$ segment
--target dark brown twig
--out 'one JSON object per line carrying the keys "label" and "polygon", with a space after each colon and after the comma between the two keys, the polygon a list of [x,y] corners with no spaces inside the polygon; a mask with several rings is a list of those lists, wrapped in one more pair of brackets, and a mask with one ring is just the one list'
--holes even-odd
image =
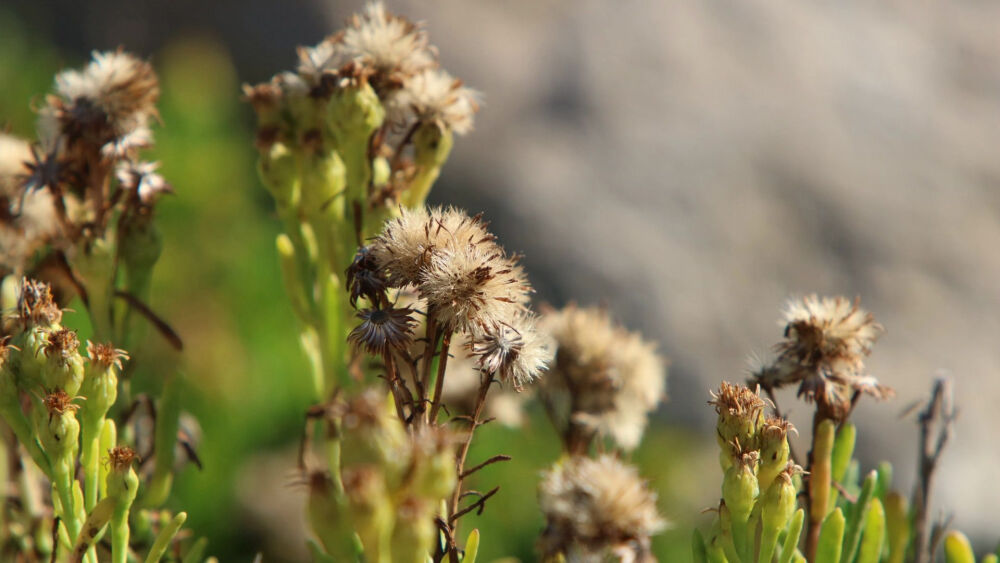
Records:
{"label": "dark brown twig", "polygon": [[138,312],[147,319],[168,342],[175,350],[180,351],[183,349],[183,343],[180,337],[169,324],[138,298],[124,291],[116,290],[115,296],[124,300],[128,303],[130,307]]}
{"label": "dark brown twig", "polygon": [[460,476],[461,479],[464,479],[477,471],[489,465],[497,462],[508,461],[512,459],[512,457],[504,454],[500,454],[494,456],[479,464],[463,472]]}
{"label": "dark brown twig", "polygon": [[928,401],[924,410],[919,414],[918,421],[920,432],[920,449],[918,453],[918,481],[913,491],[915,563],[927,563],[932,560],[932,542],[928,532],[928,523],[932,481],[933,475],[950,435],[958,412],[953,403],[952,384],[949,379],[940,378],[935,381],[931,397]]}
{"label": "dark brown twig", "polygon": [[500,486],[496,486],[468,506],[457,512],[451,516],[450,521],[455,522],[464,515],[472,511],[477,509],[477,515],[482,514],[482,512],[485,507],[485,501],[494,495],[499,491]]}

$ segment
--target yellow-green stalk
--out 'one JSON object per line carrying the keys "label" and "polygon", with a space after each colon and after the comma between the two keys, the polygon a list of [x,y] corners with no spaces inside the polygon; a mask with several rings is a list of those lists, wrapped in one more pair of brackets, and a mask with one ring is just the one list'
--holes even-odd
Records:
{"label": "yellow-green stalk", "polygon": [[128,359],[124,351],[116,349],[110,344],[93,344],[88,342],[89,363],[86,368],[80,394],[87,400],[82,402],[80,412],[82,443],[82,454],[81,463],[83,468],[85,508],[89,511],[97,504],[100,478],[100,435],[104,425],[105,416],[117,399],[118,372],[121,368],[121,359]]}
{"label": "yellow-green stalk", "polygon": [[759,504],[761,512],[761,537],[758,563],[771,563],[777,545],[779,533],[787,527],[796,509],[796,501],[797,491],[792,478],[794,473],[801,469],[793,464],[786,464],[786,468],[778,474],[764,494]]}
{"label": "yellow-green stalk", "polygon": [[130,530],[128,520],[129,513],[138,491],[139,479],[132,466],[136,456],[134,451],[126,446],[112,448],[109,452],[109,464],[111,468],[107,478],[107,496],[114,501],[110,522],[112,563],[126,563],[128,558]]}
{"label": "yellow-green stalk", "polygon": [[61,389],[44,397],[44,408],[34,411],[35,433],[39,436],[42,448],[51,463],[51,478],[57,514],[65,526],[70,538],[76,538],[79,531],[78,507],[74,500],[73,486],[80,428],[76,415],[77,405],[71,403],[71,397]]}

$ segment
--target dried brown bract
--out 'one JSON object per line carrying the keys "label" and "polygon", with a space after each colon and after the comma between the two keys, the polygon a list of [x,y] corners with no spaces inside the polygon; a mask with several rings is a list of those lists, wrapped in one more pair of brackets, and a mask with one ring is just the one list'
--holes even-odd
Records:
{"label": "dried brown bract", "polygon": [[131,467],[132,463],[138,459],[138,456],[134,450],[127,446],[116,446],[109,450],[107,460],[113,471],[118,472],[125,472]]}
{"label": "dried brown bract", "polygon": [[363,309],[356,314],[362,320],[361,324],[351,331],[348,338],[349,342],[358,349],[362,349],[372,355],[381,356],[391,351],[401,351],[406,350],[412,340],[412,332],[416,322],[412,316],[413,310],[408,308],[387,308],[383,309]]}
{"label": "dried brown bract", "polygon": [[129,360],[129,355],[125,350],[114,348],[111,343],[93,343],[87,340],[87,352],[89,360],[95,365],[105,368],[111,367],[112,365],[121,370],[123,365],[123,361]]}
{"label": "dried brown bract", "polygon": [[42,402],[50,415],[61,414],[68,412],[75,412],[80,406],[72,403],[72,398],[64,391],[60,389],[53,392],[44,397]]}
{"label": "dried brown bract", "polygon": [[47,357],[52,358],[56,358],[65,363],[70,357],[78,352],[79,344],[79,340],[75,331],[68,329],[59,329],[49,333],[46,341],[43,345],[42,349]]}

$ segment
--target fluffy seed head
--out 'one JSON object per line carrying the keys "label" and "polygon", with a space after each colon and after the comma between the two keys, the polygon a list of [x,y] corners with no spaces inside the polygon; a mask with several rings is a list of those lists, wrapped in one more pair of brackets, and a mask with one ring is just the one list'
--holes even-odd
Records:
{"label": "fluffy seed head", "polygon": [[539,489],[539,501],[546,520],[546,528],[539,542],[539,546],[544,556],[549,557],[562,553],[571,561],[575,556],[587,560],[601,561],[612,553],[628,552],[639,561],[648,553],[650,537],[665,528],[665,523],[656,508],[656,496],[640,478],[635,468],[624,464],[615,457],[604,455],[597,459],[574,457],[544,473]]}
{"label": "fluffy seed head", "polygon": [[530,311],[517,314],[509,323],[501,323],[473,336],[470,346],[472,354],[476,356],[480,369],[498,375],[502,381],[510,381],[518,392],[525,385],[540,377],[553,358],[554,345],[547,333],[541,332],[537,329],[537,319]]}
{"label": "fluffy seed head", "polygon": [[100,145],[105,152],[119,152],[137,147],[148,146],[150,136],[146,126],[149,120],[157,115],[155,104],[159,96],[158,80],[152,68],[148,63],[122,51],[95,52],[91,62],[82,70],[67,70],[56,76],[56,91],[59,97],[50,99],[50,105],[61,127],[61,132],[71,139],[82,138]]}
{"label": "fluffy seed head", "polygon": [[419,289],[422,296],[436,313],[441,324],[462,331],[487,330],[513,320],[523,309],[531,290],[522,270],[514,259],[505,255],[502,248],[492,243],[476,245],[457,245],[450,248],[442,248],[432,254],[428,265],[422,273]]}
{"label": "fluffy seed head", "polygon": [[487,230],[479,215],[471,217],[458,209],[450,208],[416,209],[401,209],[399,217],[389,220],[385,225],[382,232],[369,247],[380,269],[391,287],[400,287],[420,284],[423,270],[427,268],[435,251],[464,246],[481,246],[496,240]]}
{"label": "fluffy seed head", "polygon": [[464,86],[461,80],[455,78],[445,70],[438,68],[428,68],[409,79],[404,88],[394,93],[387,105],[408,109],[413,112],[419,122],[435,124],[443,129],[448,129],[458,134],[466,134],[472,130],[474,114],[479,110],[479,94],[473,90]]}
{"label": "fluffy seed head", "polygon": [[352,16],[347,27],[339,37],[339,43],[345,58],[356,60],[373,71],[380,78],[380,82],[399,83],[423,69],[436,64],[436,54],[429,44],[426,32],[418,25],[388,11],[380,1],[367,4],[363,13]]}
{"label": "fluffy seed head", "polygon": [[630,332],[612,321],[605,310],[598,308],[582,308],[570,305],[561,310],[547,313],[542,318],[542,328],[552,336],[556,344],[555,362],[544,382],[554,390],[569,394],[574,411],[569,414],[572,419],[614,439],[621,447],[632,450],[640,441],[648,416],[665,396],[665,361],[655,352],[655,345],[645,340],[637,333]]}
{"label": "fluffy seed head", "polygon": [[815,401],[826,416],[840,419],[848,414],[853,393],[860,392],[882,399],[892,396],[892,390],[865,373],[864,359],[870,354],[873,344],[884,330],[871,314],[860,308],[859,303],[842,297],[828,298],[811,295],[799,300],[792,300],[787,304],[782,321],[785,337],[776,347],[777,356],[773,363],[762,367],[753,375],[761,385],[775,388],[799,382],[799,395]]}

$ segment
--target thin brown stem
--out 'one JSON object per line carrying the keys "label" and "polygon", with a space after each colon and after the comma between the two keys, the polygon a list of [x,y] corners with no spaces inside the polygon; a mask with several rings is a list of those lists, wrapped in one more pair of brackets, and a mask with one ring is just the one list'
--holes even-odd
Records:
{"label": "thin brown stem", "polygon": [[445,331],[442,340],[436,377],[435,386],[430,415],[430,421],[435,422],[442,403],[443,387],[449,355],[450,344],[453,332],[451,331]]}
{"label": "thin brown stem", "polygon": [[[806,500],[806,513],[809,519],[806,540],[806,557],[807,561],[811,561],[815,559],[822,522],[821,520],[817,520],[812,517],[812,506],[813,500],[811,492],[812,486],[805,486]],[[806,471],[811,474],[812,467],[813,467],[817,430],[822,419],[818,410],[814,414],[813,420],[812,437],[812,446],[808,454],[808,464]]]}
{"label": "thin brown stem", "polygon": [[[456,458],[456,473],[458,477],[451,501],[449,522],[452,527],[453,535],[457,534],[458,518],[467,513],[468,509],[459,511],[459,503],[461,498],[464,479],[466,472],[464,468],[475,430],[482,424],[480,417],[484,409],[486,398],[492,384],[494,377],[492,373],[483,373],[483,378],[479,390],[473,413],[469,430]],[[491,496],[494,491],[485,496]]]}
{"label": "thin brown stem", "polygon": [[498,454],[475,466],[463,472],[459,477],[463,479],[483,468],[491,464],[498,462],[511,460],[513,457],[503,454]]}
{"label": "thin brown stem", "polygon": [[402,421],[407,420],[403,409],[403,404],[404,398],[399,387],[400,382],[396,372],[392,352],[388,350],[384,355],[384,361],[386,369],[386,377],[393,399],[398,418]]}
{"label": "thin brown stem", "polygon": [[957,417],[957,410],[954,406],[950,379],[941,378],[935,381],[931,397],[928,401],[925,409],[919,414],[920,440],[920,449],[918,453],[918,480],[913,492],[914,520],[914,563],[926,563],[934,558],[928,531],[928,524],[932,482],[933,475],[945,447],[950,437],[954,421]]}

